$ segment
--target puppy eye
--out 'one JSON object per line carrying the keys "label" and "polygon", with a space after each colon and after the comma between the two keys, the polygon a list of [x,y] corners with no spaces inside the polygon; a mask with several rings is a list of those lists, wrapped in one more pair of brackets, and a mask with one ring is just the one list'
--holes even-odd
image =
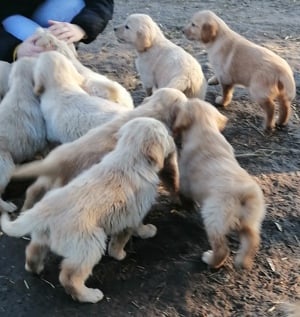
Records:
{"label": "puppy eye", "polygon": [[129,29],[129,26],[127,25],[125,25],[125,29]]}
{"label": "puppy eye", "polygon": [[193,27],[195,27],[197,26],[193,23],[191,23],[192,28]]}

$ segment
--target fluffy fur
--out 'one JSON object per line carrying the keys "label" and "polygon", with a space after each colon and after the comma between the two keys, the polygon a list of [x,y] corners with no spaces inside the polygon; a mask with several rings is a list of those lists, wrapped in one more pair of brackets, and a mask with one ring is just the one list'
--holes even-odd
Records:
{"label": "fluffy fur", "polygon": [[[14,179],[20,179],[38,177],[37,181],[33,185],[28,188],[24,205],[22,209],[25,210],[32,207],[36,201],[40,199],[49,189],[62,186],[66,184],[73,178],[92,165],[101,161],[103,156],[114,149],[117,141],[117,133],[120,127],[131,119],[139,117],[151,117],[162,121],[170,128],[175,120],[177,112],[184,106],[187,100],[184,94],[175,89],[165,88],[156,91],[152,96],[145,99],[143,104],[131,111],[126,112],[117,118],[97,128],[93,129],[85,135],[75,141],[61,145],[54,149],[45,159],[25,164],[16,169],[14,173]],[[166,173],[160,176],[167,186],[170,175]],[[168,179],[164,179],[167,174]]]}
{"label": "fluffy fur", "polygon": [[300,301],[292,303],[285,303],[281,305],[281,310],[283,313],[285,317],[300,317]]}
{"label": "fluffy fur", "polygon": [[136,66],[147,95],[149,95],[158,88],[166,87],[175,88],[185,93],[187,97],[194,97],[205,98],[207,84],[200,65],[197,60],[183,49],[176,45],[166,38],[156,23],[152,20],[150,16],[143,14],[132,14],[126,19],[125,23],[115,28],[115,34],[119,40],[130,44],[136,49],[138,56],[136,60]]}
{"label": "fluffy fur", "polygon": [[[33,93],[33,81],[32,72],[35,61],[35,58],[22,58],[14,63],[11,69],[9,77],[9,89],[1,103],[0,110],[0,196],[3,192],[9,182],[16,163],[20,163],[26,160],[32,160],[36,152],[42,151],[47,146],[45,125],[40,108],[39,101]],[[17,207],[11,203],[7,203],[0,199],[0,211],[14,211]]]}
{"label": "fluffy fur", "polygon": [[[81,302],[99,302],[103,297],[102,292],[98,289],[87,288],[84,283],[105,252],[106,246],[106,238],[109,234],[114,237],[109,249],[111,254],[122,260],[126,253],[123,249],[130,236],[130,229],[134,229],[140,227],[144,217],[156,199],[159,180],[158,173],[164,166],[164,161],[177,151],[174,142],[163,123],[151,118],[137,118],[125,124],[116,135],[119,139],[115,149],[104,157],[101,163],[96,164],[76,178],[64,187],[51,191],[33,208],[23,213],[14,221],[10,222],[7,214],[2,215],[1,220],[2,229],[7,235],[19,237],[25,234],[31,233],[31,241],[26,250],[26,270],[39,274],[43,269],[45,257],[48,249],[63,257],[59,279],[66,291],[75,299]],[[148,227],[143,225],[143,231]],[[129,233],[124,233],[128,228]]]}
{"label": "fluffy fur", "polygon": [[220,83],[223,91],[223,96],[216,97],[216,103],[226,107],[231,101],[235,84],[248,87],[251,98],[261,106],[265,113],[265,129],[270,130],[275,127],[275,99],[279,104],[279,116],[276,123],[279,127],[287,125],[290,116],[291,108],[291,102],[295,96],[295,83],[292,70],[286,61],[268,49],[255,44],[235,32],[228,27],[225,22],[211,11],[206,10],[195,13],[190,22],[185,28],[184,32],[188,39],[200,41],[205,45],[209,59],[214,69],[216,77],[211,79],[211,83]]}
{"label": "fluffy fur", "polygon": [[11,68],[11,64],[9,63],[4,61],[0,61],[0,102],[4,97],[8,90],[8,81],[9,75]]}
{"label": "fluffy fur", "polygon": [[127,108],[132,109],[134,106],[132,98],[130,94],[122,85],[117,82],[110,79],[105,76],[100,74],[93,71],[89,68],[84,66],[77,58],[77,53],[73,44],[68,45],[67,43],[58,39],[48,31],[45,29],[39,28],[36,33],[41,36],[39,38],[36,42],[36,45],[43,47],[46,50],[55,50],[59,52],[71,60],[74,65],[79,73],[84,76],[84,80],[81,87],[91,95],[101,97],[122,105]]}
{"label": "fluffy fur", "polygon": [[240,233],[240,247],[235,258],[236,267],[250,268],[255,254],[259,246],[261,225],[265,212],[265,207],[263,194],[259,186],[249,174],[240,166],[235,158],[233,149],[220,132],[225,126],[227,119],[214,107],[206,102],[195,99],[189,101],[186,107],[179,112],[173,128],[174,134],[181,137],[182,143],[182,148],[179,154],[180,190],[183,196],[191,199],[201,206],[201,213],[206,231],[212,250],[203,253],[203,261],[215,269],[223,265],[229,253],[226,241],[226,236],[233,228]]}
{"label": "fluffy fur", "polygon": [[65,56],[58,52],[54,51],[48,51],[40,54],[37,60],[34,71],[34,92],[40,96],[41,105],[41,109],[46,122],[48,140],[52,142],[64,143],[72,141],[82,136],[91,129],[104,123],[110,120],[121,113],[130,109],[122,107],[118,104],[100,97],[91,96],[80,87],[85,78],[78,72],[72,63]]}

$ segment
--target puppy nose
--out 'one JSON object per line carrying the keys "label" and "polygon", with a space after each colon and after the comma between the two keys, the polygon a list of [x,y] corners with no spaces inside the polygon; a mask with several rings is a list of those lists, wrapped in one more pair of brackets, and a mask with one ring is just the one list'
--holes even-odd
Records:
{"label": "puppy nose", "polygon": [[115,33],[117,29],[116,27],[112,30],[114,30]]}

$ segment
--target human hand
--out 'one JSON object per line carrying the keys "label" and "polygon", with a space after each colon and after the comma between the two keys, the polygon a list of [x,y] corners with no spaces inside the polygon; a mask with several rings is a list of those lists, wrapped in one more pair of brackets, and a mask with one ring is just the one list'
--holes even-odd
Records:
{"label": "human hand", "polygon": [[50,25],[49,29],[51,33],[57,37],[57,38],[66,42],[69,44],[80,41],[81,39],[85,37],[86,34],[84,30],[80,27],[78,25],[65,22],[61,22],[52,20],[47,21]]}
{"label": "human hand", "polygon": [[40,53],[44,51],[44,50],[42,47],[38,46],[35,44],[36,40],[41,36],[36,34],[35,34],[25,40],[18,46],[16,55],[18,59],[19,58],[27,56],[36,56]]}

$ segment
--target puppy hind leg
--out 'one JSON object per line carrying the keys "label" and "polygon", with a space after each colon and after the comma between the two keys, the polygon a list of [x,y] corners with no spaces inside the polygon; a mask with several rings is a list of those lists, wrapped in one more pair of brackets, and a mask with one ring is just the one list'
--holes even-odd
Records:
{"label": "puppy hind leg", "polygon": [[31,272],[35,274],[39,274],[43,271],[44,267],[44,261],[48,253],[49,249],[47,245],[37,241],[32,240],[26,248],[26,258],[25,269],[29,272]]}
{"label": "puppy hind leg", "polygon": [[65,289],[66,292],[71,295],[74,300],[78,300],[80,302],[84,302],[95,303],[99,301],[103,298],[103,294],[100,289],[95,289],[89,288],[85,286],[85,282],[91,273],[93,268],[101,258],[101,250],[94,250],[90,249],[84,251],[85,257],[76,257],[76,255],[67,258],[62,261],[61,270],[59,277],[59,280]]}
{"label": "puppy hind leg", "polygon": [[224,107],[228,106],[230,103],[232,99],[233,93],[234,90],[233,85],[226,85],[222,84],[222,96],[220,96],[216,97],[215,102],[215,103]]}
{"label": "puppy hind leg", "polygon": [[286,126],[289,120],[291,112],[291,102],[287,99],[285,95],[281,95],[278,97],[279,107],[279,115],[276,125],[280,127]]}
{"label": "puppy hind leg", "polygon": [[239,233],[240,235],[240,247],[234,261],[234,264],[237,269],[241,268],[250,269],[251,269],[253,263],[253,259],[259,247],[260,241],[260,237],[259,230],[255,229],[251,227],[246,224],[242,224],[242,226]]}
{"label": "puppy hind leg", "polygon": [[226,219],[224,219],[225,212],[221,209],[224,208],[220,202],[214,201],[213,199],[204,202],[202,209],[202,215],[205,227],[209,242],[213,250],[209,250],[203,253],[202,260],[210,266],[217,269],[221,267],[225,262],[229,254],[229,249],[227,243],[226,234],[228,233],[229,229]]}
{"label": "puppy hind leg", "polygon": [[121,232],[112,236],[109,242],[108,249],[108,255],[120,261],[123,260],[126,256],[126,252],[124,249],[132,234],[132,229],[127,228]]}

